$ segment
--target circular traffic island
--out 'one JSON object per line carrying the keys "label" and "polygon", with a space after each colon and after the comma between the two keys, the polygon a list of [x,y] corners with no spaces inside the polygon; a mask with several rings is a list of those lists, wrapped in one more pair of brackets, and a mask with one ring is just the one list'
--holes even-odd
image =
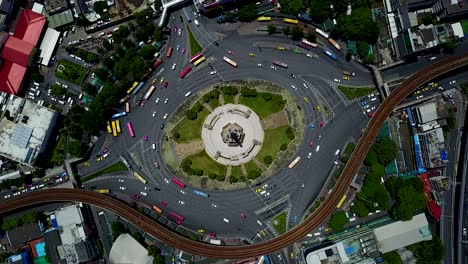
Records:
{"label": "circular traffic island", "polygon": [[258,178],[270,176],[289,161],[296,151],[303,138],[304,116],[293,95],[288,91],[268,82],[258,81],[249,82],[234,82],[222,84],[199,92],[179,107],[173,117],[169,120],[162,148],[163,157],[174,174],[190,184],[204,188],[217,189],[228,189],[245,186]]}

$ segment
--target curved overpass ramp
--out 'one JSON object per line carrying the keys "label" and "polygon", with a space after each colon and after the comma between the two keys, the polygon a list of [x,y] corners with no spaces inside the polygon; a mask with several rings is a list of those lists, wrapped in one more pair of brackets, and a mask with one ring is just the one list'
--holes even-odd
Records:
{"label": "curved overpass ramp", "polygon": [[271,240],[252,245],[240,246],[217,246],[199,242],[178,235],[127,205],[111,197],[89,191],[74,189],[52,189],[29,193],[4,201],[0,203],[0,214],[8,211],[45,202],[78,201],[94,205],[110,211],[122,217],[158,239],[178,249],[202,256],[225,259],[237,259],[257,256],[276,251],[302,238],[320,225],[324,219],[334,212],[336,205],[347,190],[352,180],[353,176],[357,173],[381,127],[397,105],[421,85],[449,72],[468,65],[468,53],[440,61],[416,73],[392,93],[381,105],[361,137],[351,157],[328,199],[310,216],[302,223],[286,233]]}

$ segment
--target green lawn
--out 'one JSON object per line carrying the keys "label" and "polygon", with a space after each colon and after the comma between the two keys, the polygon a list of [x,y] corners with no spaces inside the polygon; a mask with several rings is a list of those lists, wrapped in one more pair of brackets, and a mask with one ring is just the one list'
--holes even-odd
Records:
{"label": "green lawn", "polygon": [[62,134],[61,133],[58,141],[53,151],[52,156],[50,162],[52,163],[51,166],[52,167],[62,163],[64,158],[64,154],[63,143],[65,138],[66,137]]}
{"label": "green lawn", "polygon": [[255,170],[261,171],[261,170],[254,161],[250,160],[252,161],[246,162],[244,166],[245,166],[247,172]]}
{"label": "green lawn", "polygon": [[462,21],[461,23],[464,35],[468,34],[468,20],[464,20],[466,21]]}
{"label": "green lawn", "polygon": [[218,175],[226,175],[227,169],[227,167],[217,162],[210,157],[207,154],[204,149],[203,151],[188,157],[183,160],[188,160],[189,158],[192,162],[191,168],[195,170],[199,169],[203,170],[203,175],[207,175],[211,173],[214,173]]}
{"label": "green lawn", "polygon": [[264,161],[264,157],[268,155],[272,156],[273,160],[278,156],[276,155],[280,152],[280,148],[282,144],[288,144],[290,141],[286,135],[286,129],[290,126],[282,126],[277,128],[269,130],[264,130],[264,138],[261,150],[260,151],[257,156],[258,160],[263,163]]}
{"label": "green lawn", "polygon": [[351,155],[355,148],[355,144],[353,143],[348,143],[345,149],[344,154],[347,155]]}
{"label": "green lawn", "polygon": [[127,169],[123,163],[119,161],[120,162],[115,163],[112,165],[104,169],[93,174],[87,176],[81,179],[82,183],[86,182],[104,174],[121,171],[123,171],[127,170]]}
{"label": "green lawn", "polygon": [[260,92],[257,97],[248,97],[240,96],[239,103],[247,106],[251,108],[262,120],[271,114],[281,111],[284,107],[285,103],[281,95],[271,94],[272,96],[271,100],[266,101]]}
{"label": "green lawn", "polygon": [[238,179],[243,176],[242,169],[241,171],[241,166],[235,166],[231,168],[231,176],[229,177],[234,177]]}
{"label": "green lawn", "polygon": [[224,102],[224,104],[228,104],[229,103],[234,104],[234,95],[231,95],[223,94]]}
{"label": "green lawn", "polygon": [[189,29],[190,28],[187,28],[188,36],[189,36],[190,46],[191,56],[193,56],[199,52],[202,51],[202,48]]}
{"label": "green lawn", "polygon": [[215,99],[210,99],[209,103],[208,103],[211,107],[213,109],[217,108],[220,104],[219,99],[217,98]]}
{"label": "green lawn", "polygon": [[339,85],[338,87],[341,92],[350,100],[364,96],[373,93],[378,91],[374,88],[376,87],[350,87]]}
{"label": "green lawn", "polygon": [[177,140],[174,136],[174,139],[177,143],[187,142],[191,140],[201,138],[201,133],[203,122],[209,113],[209,112],[205,107],[200,113],[199,111],[197,117],[195,120],[191,120],[185,117],[172,131],[173,136],[175,132],[178,132],[180,136]]}
{"label": "green lawn", "polygon": [[[273,225],[280,235],[286,232],[286,212],[282,212],[274,218],[273,219],[272,221]],[[275,225],[275,220],[278,223],[276,224]]]}
{"label": "green lawn", "polygon": [[[58,64],[57,68],[55,72],[55,76],[64,80],[72,82],[80,86],[87,72],[87,69],[77,64],[71,62],[64,59],[61,59]],[[61,66],[65,66],[64,67],[63,71]]]}

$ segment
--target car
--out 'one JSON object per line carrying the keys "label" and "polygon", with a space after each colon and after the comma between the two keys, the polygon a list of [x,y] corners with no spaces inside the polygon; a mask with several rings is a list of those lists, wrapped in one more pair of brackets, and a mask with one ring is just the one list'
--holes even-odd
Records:
{"label": "car", "polygon": [[157,80],[156,78],[154,79],[153,79],[151,83],[154,84],[158,81]]}
{"label": "car", "polygon": [[416,99],[418,100],[424,97],[423,95],[419,95],[421,96],[417,96]]}
{"label": "car", "polygon": [[136,194],[131,197],[135,199],[139,199],[142,197],[140,195]]}
{"label": "car", "polygon": [[293,222],[298,222],[298,218],[299,219],[297,215],[296,214],[293,218]]}
{"label": "car", "polygon": [[165,125],[163,124],[161,124],[160,129],[164,129]]}
{"label": "car", "polygon": [[184,205],[186,203],[183,201],[179,200],[178,202],[179,204]]}
{"label": "car", "polygon": [[183,190],[180,190],[180,193],[185,194],[187,193]]}
{"label": "car", "polygon": [[312,57],[312,54],[308,53],[305,55],[308,57]]}
{"label": "car", "polygon": [[262,188],[257,188],[255,191],[258,193],[262,192]]}
{"label": "car", "polygon": [[240,217],[241,215],[241,218],[245,218],[244,219],[248,216],[244,213],[241,213]]}
{"label": "car", "polygon": [[310,102],[309,101],[308,98],[304,96],[303,98],[306,103]]}
{"label": "car", "polygon": [[229,219],[225,218],[223,218],[223,220],[224,222],[229,223],[230,222]]}
{"label": "car", "polygon": [[264,188],[264,189],[268,187],[270,185],[266,184],[261,187]]}
{"label": "car", "polygon": [[465,228],[463,228],[463,235],[466,236],[467,234],[467,229]]}
{"label": "car", "polygon": [[374,107],[371,107],[371,111],[374,111],[376,108],[376,106],[372,106]]}
{"label": "car", "polygon": [[360,103],[362,107],[363,106],[364,106],[368,104],[368,101],[363,101]]}
{"label": "car", "polygon": [[173,29],[174,33],[177,33],[178,29],[177,26],[174,26]]}
{"label": "car", "polygon": [[211,70],[210,75],[213,75],[217,73],[217,71],[212,71]]}
{"label": "car", "polygon": [[185,48],[182,48],[182,54],[185,54],[186,50]]}
{"label": "car", "polygon": [[268,192],[263,196],[269,196],[271,194]]}
{"label": "car", "polygon": [[166,98],[164,102],[164,104],[167,104],[168,102],[168,98]]}
{"label": "car", "polygon": [[156,97],[155,103],[158,104],[160,100],[159,96],[157,99]]}
{"label": "car", "polygon": [[119,179],[118,182],[125,182],[125,180],[121,179]]}
{"label": "car", "polygon": [[276,71],[276,67],[272,65],[270,67],[271,69],[275,69]]}
{"label": "car", "polygon": [[141,101],[140,106],[140,107],[144,107],[145,103],[145,101]]}
{"label": "car", "polygon": [[280,46],[276,48],[279,50],[280,50],[284,51],[285,49],[286,48]]}
{"label": "car", "polygon": [[263,65],[259,63],[259,64],[256,65],[259,67],[263,67]]}
{"label": "car", "polygon": [[122,190],[126,190],[126,187],[120,186],[119,189]]}
{"label": "car", "polygon": [[322,137],[321,134],[319,134],[318,139],[320,141]]}
{"label": "car", "polygon": [[10,198],[12,196],[8,194],[9,195],[5,195],[4,198],[5,199]]}
{"label": "car", "polygon": [[429,90],[429,87],[425,87],[425,89],[424,87],[422,91],[424,91],[425,92]]}
{"label": "car", "polygon": [[170,183],[168,179],[166,178],[164,178],[164,182],[167,184],[169,184]]}
{"label": "car", "polygon": [[318,106],[316,108],[318,112],[321,112],[321,108],[322,107]]}
{"label": "car", "polygon": [[167,206],[167,202],[166,201],[162,201],[161,203],[163,206]]}
{"label": "car", "polygon": [[297,90],[297,87],[295,85],[291,85],[291,87],[295,90]]}
{"label": "car", "polygon": [[310,141],[309,145],[312,147],[314,146],[314,141]]}
{"label": "car", "polygon": [[306,89],[307,87],[306,83],[303,83],[303,85]]}
{"label": "car", "polygon": [[175,70],[176,66],[176,63],[173,63],[172,68],[170,69]]}
{"label": "car", "polygon": [[232,55],[233,53],[233,51],[229,50],[228,49],[227,53]]}
{"label": "car", "polygon": [[139,193],[142,195],[147,196],[147,193],[142,191],[142,192]]}
{"label": "car", "polygon": [[[160,166],[157,162],[156,163],[155,161],[155,165],[159,170]],[[154,145],[154,144],[153,143],[153,145]]]}
{"label": "car", "polygon": [[334,81],[338,83],[342,82],[341,81],[341,80],[335,78]]}
{"label": "car", "polygon": [[198,232],[199,233],[203,233],[206,232],[202,229],[198,229],[197,233]]}
{"label": "car", "polygon": [[212,204],[211,206],[215,208],[217,208],[217,205],[213,203]]}
{"label": "car", "polygon": [[210,231],[209,236],[214,237],[216,237],[216,233],[215,232],[211,232]]}
{"label": "car", "polygon": [[456,80],[453,80],[449,82],[450,85],[454,85],[456,82]]}
{"label": "car", "polygon": [[152,117],[155,117],[156,115],[156,111],[154,111],[152,115]]}
{"label": "car", "polygon": [[415,94],[420,94],[421,92],[421,90],[418,90],[413,94],[417,95]]}
{"label": "car", "polygon": [[181,37],[182,29],[180,28],[179,27],[178,32],[179,37]]}
{"label": "car", "polygon": [[167,119],[168,115],[168,113],[165,113],[163,117],[163,119]]}
{"label": "car", "polygon": [[343,80],[348,80],[351,79],[347,76],[343,76]]}
{"label": "car", "polygon": [[176,50],[177,52],[180,51],[180,45],[177,45]]}
{"label": "car", "polygon": [[309,160],[310,159],[312,155],[312,152],[309,152],[308,155]]}
{"label": "car", "polygon": [[183,23],[183,18],[184,17],[180,16],[180,22]]}
{"label": "car", "polygon": [[293,78],[297,78],[294,74],[290,74],[291,77]]}
{"label": "car", "polygon": [[254,53],[249,53],[249,56],[254,57],[256,57],[256,54]]}
{"label": "car", "polygon": [[322,120],[319,122],[319,126],[322,127],[323,127],[323,123],[324,124]]}
{"label": "car", "polygon": [[163,83],[164,79],[164,75],[163,77],[161,77],[160,83]]}
{"label": "car", "polygon": [[431,60],[431,61],[436,59],[438,57],[435,56],[433,56],[428,59]]}
{"label": "car", "polygon": [[74,34],[76,28],[75,27],[74,25],[71,30]]}
{"label": "car", "polygon": [[313,130],[315,126],[314,125],[312,122],[309,126],[311,130]]}
{"label": "car", "polygon": [[99,157],[95,160],[98,162],[103,160],[103,157]]}
{"label": "car", "polygon": [[164,87],[167,87],[168,86],[168,82],[167,81],[164,83]]}
{"label": "car", "polygon": [[148,136],[146,135],[145,134],[144,139],[147,143],[148,139]]}

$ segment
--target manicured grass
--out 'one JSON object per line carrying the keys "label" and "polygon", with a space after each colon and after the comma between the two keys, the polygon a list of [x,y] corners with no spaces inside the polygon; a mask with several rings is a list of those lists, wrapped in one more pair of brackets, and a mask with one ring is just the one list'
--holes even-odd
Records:
{"label": "manicured grass", "polygon": [[243,176],[242,169],[241,171],[241,166],[235,166],[231,168],[231,176],[229,177],[234,177],[238,179]]}
{"label": "manicured grass", "polygon": [[227,169],[227,167],[217,162],[210,157],[207,154],[204,149],[203,151],[188,157],[183,160],[188,160],[189,158],[192,162],[191,168],[195,170],[203,170],[203,175],[208,175],[212,173],[219,175],[226,175]]}
{"label": "manicured grass", "polygon": [[464,20],[466,21],[462,21],[461,23],[464,35],[468,34],[468,20]]}
{"label": "manicured grass", "polygon": [[234,95],[231,95],[223,94],[224,102],[224,104],[230,104],[228,103],[234,104]]}
{"label": "manicured grass", "polygon": [[172,131],[173,136],[175,132],[178,132],[180,136],[178,139],[174,138],[175,141],[179,143],[183,142],[187,142],[194,139],[198,139],[201,138],[201,133],[203,122],[209,113],[209,111],[205,108],[200,112],[198,112],[197,117],[195,120],[191,120],[185,117]]}
{"label": "manicured grass", "polygon": [[[86,74],[87,70],[87,69],[77,64],[71,62],[64,59],[63,59],[59,61],[59,62],[55,73],[56,77],[72,82],[78,85],[80,85],[82,82]],[[62,66],[66,68],[61,71]]]}
{"label": "manicured grass", "polygon": [[273,160],[275,159],[280,151],[281,144],[288,144],[291,140],[286,136],[286,131],[289,126],[282,126],[277,128],[269,130],[264,130],[264,138],[261,150],[260,151],[257,156],[258,160],[263,163],[264,161],[264,157],[269,155],[272,156]]}
{"label": "manicured grass", "polygon": [[243,104],[251,108],[261,119],[265,118],[271,114],[281,111],[284,107],[285,103],[281,95],[271,94],[271,99],[267,101],[264,98],[263,94],[269,94],[267,93],[260,93],[255,97],[248,97],[240,96],[239,101],[240,104]]}
{"label": "manicured grass", "polygon": [[245,166],[247,172],[256,170],[261,171],[261,170],[254,161],[250,160],[252,161],[246,162],[244,166]]}
{"label": "manicured grass", "polygon": [[344,154],[348,155],[352,155],[350,154],[354,151],[355,147],[355,144],[353,143],[348,143],[345,149]]}
{"label": "manicured grass", "polygon": [[350,100],[364,96],[373,93],[378,91],[374,88],[376,87],[350,87],[339,85],[338,87],[343,94]]}
{"label": "manicured grass", "polygon": [[[286,212],[282,212],[274,218],[273,219],[272,221],[273,225],[280,235],[286,232]],[[274,223],[277,222],[277,224]]]}
{"label": "manicured grass", "polygon": [[212,109],[213,109],[217,108],[220,104],[220,103],[218,98],[214,99],[211,99],[208,104],[210,105]]}
{"label": "manicured grass", "polygon": [[191,56],[193,56],[199,52],[202,51],[202,48],[198,42],[194,37],[191,31],[187,27],[188,37],[189,35],[190,46]]}
{"label": "manicured grass", "polygon": [[115,163],[112,165],[104,169],[93,174],[87,176],[81,179],[82,183],[86,182],[95,178],[101,175],[114,172],[123,171],[127,170],[127,169],[123,163],[119,161],[120,162]]}

